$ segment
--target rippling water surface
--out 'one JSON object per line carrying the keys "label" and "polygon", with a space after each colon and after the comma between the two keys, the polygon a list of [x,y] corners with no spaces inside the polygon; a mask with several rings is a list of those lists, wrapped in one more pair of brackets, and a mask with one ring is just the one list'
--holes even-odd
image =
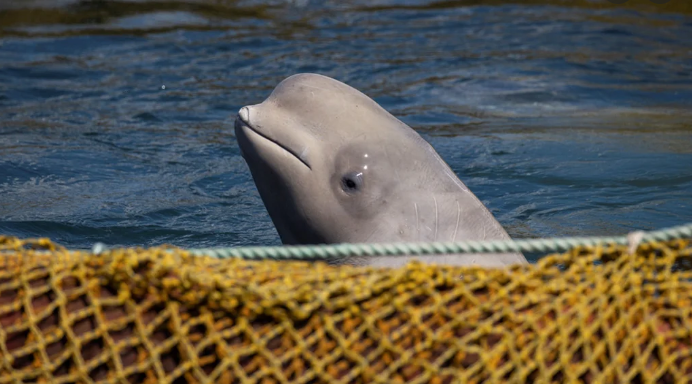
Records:
{"label": "rippling water surface", "polygon": [[264,208],[234,139],[233,118],[240,106],[261,102],[281,79],[298,72],[317,72],[339,79],[365,92],[428,139],[466,184],[481,198],[513,237],[620,234],[633,229],[653,229],[692,222],[692,6],[680,0],[662,6],[634,1],[621,6],[595,1],[474,1],[437,3],[430,1],[327,2],[307,1],[179,1],[95,2],[60,1],[4,1],[0,6],[0,233],[24,237],[47,236],[69,247],[87,248],[97,241],[123,246],[170,244],[191,247],[280,244],[279,239]]}

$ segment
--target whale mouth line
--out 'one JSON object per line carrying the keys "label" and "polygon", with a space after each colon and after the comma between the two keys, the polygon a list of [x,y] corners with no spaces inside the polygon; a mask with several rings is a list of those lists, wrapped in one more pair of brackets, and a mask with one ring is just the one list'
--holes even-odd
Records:
{"label": "whale mouth line", "polygon": [[274,139],[260,132],[252,126],[239,115],[237,115],[235,123],[235,129],[246,129],[279,147],[294,157],[309,169],[311,170],[311,166],[296,153],[291,149]]}

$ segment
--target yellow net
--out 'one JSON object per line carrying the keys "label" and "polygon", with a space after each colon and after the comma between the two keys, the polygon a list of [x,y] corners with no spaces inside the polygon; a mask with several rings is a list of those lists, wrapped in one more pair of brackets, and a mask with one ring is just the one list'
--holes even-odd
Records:
{"label": "yellow net", "polygon": [[54,382],[59,383],[367,383],[546,382],[689,382],[692,377],[692,246],[685,240],[640,245],[636,254],[628,254],[626,246],[581,247],[564,254],[544,257],[537,264],[496,270],[467,267],[431,266],[415,262],[398,269],[377,269],[301,262],[225,260],[194,256],[178,248],[116,249],[97,255],[64,249],[48,241],[0,237],[0,383]]}

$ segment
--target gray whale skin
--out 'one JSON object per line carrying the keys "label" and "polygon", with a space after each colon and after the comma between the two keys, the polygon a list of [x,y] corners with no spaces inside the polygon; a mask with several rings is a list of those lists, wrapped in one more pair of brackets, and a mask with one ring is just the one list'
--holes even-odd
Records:
{"label": "gray whale skin", "polygon": [[[337,80],[317,74],[297,74],[283,80],[263,103],[241,107],[235,121],[235,132],[238,144],[269,215],[283,243],[287,245],[312,244],[483,240],[509,240],[508,234],[483,204],[455,174],[427,141],[411,128],[392,115],[363,93]],[[400,267],[415,258],[425,263],[495,267],[528,263],[521,253],[498,254],[464,254],[351,257],[331,262],[384,267]]]}

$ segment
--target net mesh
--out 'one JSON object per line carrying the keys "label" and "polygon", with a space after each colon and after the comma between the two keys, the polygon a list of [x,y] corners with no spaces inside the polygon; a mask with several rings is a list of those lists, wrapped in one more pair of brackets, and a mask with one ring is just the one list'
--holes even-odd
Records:
{"label": "net mesh", "polygon": [[623,246],[578,247],[566,253],[546,256],[536,264],[493,270],[470,267],[433,266],[415,262],[394,270],[287,261],[250,261],[192,256],[184,250],[171,247],[114,249],[98,255],[65,249],[45,239],[26,240],[0,236],[0,383],[54,382],[59,383],[355,383],[552,382],[688,382],[692,377],[692,248],[687,240],[641,244],[633,255]]}

